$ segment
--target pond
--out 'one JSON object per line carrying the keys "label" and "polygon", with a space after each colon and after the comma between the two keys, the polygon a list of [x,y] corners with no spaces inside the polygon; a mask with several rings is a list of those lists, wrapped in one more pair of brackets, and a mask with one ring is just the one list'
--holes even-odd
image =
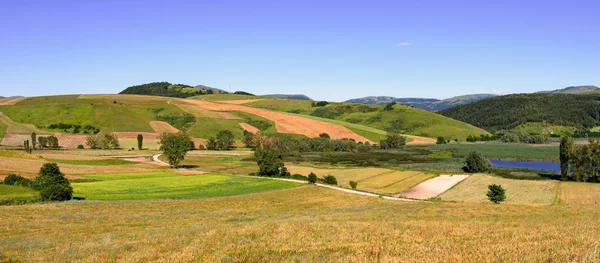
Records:
{"label": "pond", "polygon": [[544,161],[522,161],[502,160],[490,159],[491,164],[495,167],[504,167],[519,168],[523,168],[535,170],[550,171],[560,173],[560,165],[558,162]]}

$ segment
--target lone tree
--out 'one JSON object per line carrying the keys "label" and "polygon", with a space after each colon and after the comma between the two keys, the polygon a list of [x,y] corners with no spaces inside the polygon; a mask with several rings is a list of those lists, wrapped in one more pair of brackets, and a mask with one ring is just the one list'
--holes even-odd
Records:
{"label": "lone tree", "polygon": [[31,137],[31,145],[34,151],[36,148],[37,137],[35,132],[32,132]]}
{"label": "lone tree", "polygon": [[389,111],[393,110],[393,106],[397,104],[396,102],[391,102],[387,104],[386,104],[384,108],[384,111]]}
{"label": "lone tree", "polygon": [[315,173],[311,172],[308,176],[309,183],[314,184],[317,182],[317,177]]}
{"label": "lone tree", "polygon": [[391,132],[387,132],[387,138],[384,140],[380,141],[380,147],[383,149],[396,149],[400,148],[405,145],[406,145],[406,138],[397,133]]}
{"label": "lone tree", "polygon": [[160,135],[159,140],[160,148],[159,148],[168,159],[169,163],[172,167],[176,167],[184,159],[187,152],[190,148],[190,139],[183,131],[178,133],[164,133]]}
{"label": "lone tree", "polygon": [[491,163],[478,151],[474,151],[470,153],[469,154],[466,160],[466,171],[472,173],[487,172],[491,170]]}
{"label": "lone tree", "polygon": [[561,173],[561,177],[560,179],[565,182],[568,178],[569,163],[570,163],[569,157],[571,152],[573,148],[574,142],[572,138],[567,136],[565,136],[561,138],[559,154]]}
{"label": "lone tree", "polygon": [[42,200],[51,201],[62,201],[71,200],[73,191],[69,181],[66,179],[56,163],[45,163],[40,169],[38,175],[35,179],[33,184],[33,188],[40,191],[40,195]]}
{"label": "lone tree", "polygon": [[436,144],[440,145],[441,144],[445,144],[447,143],[445,139],[445,138],[440,136],[440,137],[437,138]]}
{"label": "lone tree", "polygon": [[493,184],[488,186],[489,191],[488,191],[486,195],[487,195],[490,201],[497,204],[504,201],[506,198],[505,193],[505,189],[500,185]]}
{"label": "lone tree", "polygon": [[270,177],[280,175],[281,171],[284,167],[283,157],[280,151],[274,148],[260,148],[255,150],[254,155],[256,160],[259,167],[259,176],[268,176]]}
{"label": "lone tree", "polygon": [[137,136],[137,140],[138,150],[142,150],[143,146],[143,136],[142,134],[138,134]]}

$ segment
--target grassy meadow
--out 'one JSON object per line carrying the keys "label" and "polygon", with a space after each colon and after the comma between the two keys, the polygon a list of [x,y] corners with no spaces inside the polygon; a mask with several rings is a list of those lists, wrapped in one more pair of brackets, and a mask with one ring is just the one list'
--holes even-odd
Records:
{"label": "grassy meadow", "polygon": [[472,151],[479,151],[488,158],[499,159],[533,160],[543,160],[558,161],[559,149],[558,145],[551,144],[547,145],[540,145],[517,143],[505,143],[493,141],[492,142],[480,143],[453,143],[441,145],[415,146],[408,146],[412,147],[430,150],[436,150],[451,151],[456,155],[462,157],[467,156]]}
{"label": "grassy meadow", "polygon": [[303,186],[294,188],[241,196],[195,200],[138,201],[122,202],[97,202],[83,201],[34,205],[0,207],[3,218],[0,222],[0,260],[31,262],[315,262],[599,262],[600,209],[587,206],[529,206],[447,203],[408,203],[369,198],[311,186]]}
{"label": "grassy meadow", "polygon": [[162,199],[204,198],[246,194],[294,187],[299,184],[295,183],[265,179],[213,174],[183,175],[171,172],[154,172],[150,173],[111,174],[85,175],[81,177],[98,181],[73,183],[74,196],[82,197],[88,200],[137,200]]}

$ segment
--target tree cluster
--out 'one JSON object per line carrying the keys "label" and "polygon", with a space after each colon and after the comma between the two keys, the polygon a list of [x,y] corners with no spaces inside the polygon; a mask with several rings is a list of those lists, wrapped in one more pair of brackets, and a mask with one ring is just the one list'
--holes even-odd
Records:
{"label": "tree cluster", "polygon": [[52,135],[48,136],[37,136],[38,143],[37,144],[38,148],[59,148],[59,143],[58,138]]}
{"label": "tree cluster", "polygon": [[228,130],[222,130],[217,133],[216,138],[215,137],[211,137],[207,140],[206,147],[209,150],[229,150],[233,149],[235,141],[234,136],[232,132]]}
{"label": "tree cluster", "polygon": [[34,189],[40,191],[40,196],[43,201],[62,201],[71,200],[73,191],[69,181],[66,179],[56,163],[45,163],[40,169],[38,175],[33,182],[32,187]]}
{"label": "tree cluster", "polygon": [[183,98],[195,96],[200,95],[211,94],[213,93],[212,89],[202,89],[183,84],[172,84],[168,82],[155,82],[151,83],[133,86],[127,88],[119,94],[131,94],[148,95],[159,96],[174,97]]}
{"label": "tree cluster", "polygon": [[500,139],[501,141],[507,143],[522,143],[537,144],[541,144],[548,143],[550,138],[548,135],[542,135],[530,134],[526,132],[510,131],[502,131]]}
{"label": "tree cluster", "polygon": [[118,137],[116,134],[112,133],[108,134],[100,135],[90,135],[86,137],[86,146],[91,149],[118,149],[120,146],[119,142]]}
{"label": "tree cluster", "polygon": [[572,180],[580,182],[600,182],[600,139],[596,138],[590,138],[587,144],[580,145],[575,143],[570,137],[563,137],[561,140],[559,154],[561,173],[561,180]]}
{"label": "tree cluster", "polygon": [[491,170],[492,166],[489,160],[485,158],[481,152],[477,151],[472,151],[474,152],[470,152],[466,159],[466,166],[464,169],[466,172],[475,173],[487,172]]}

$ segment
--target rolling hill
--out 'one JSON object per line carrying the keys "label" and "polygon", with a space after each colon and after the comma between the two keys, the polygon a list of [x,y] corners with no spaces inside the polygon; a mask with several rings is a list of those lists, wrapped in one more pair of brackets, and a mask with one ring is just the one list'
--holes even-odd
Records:
{"label": "rolling hill", "polygon": [[455,107],[439,112],[441,114],[448,117],[475,125],[476,126],[491,131],[514,128],[520,125],[531,122],[546,122],[553,125],[577,127],[578,128],[590,128],[600,124],[600,94],[573,94],[553,92],[554,93],[515,94],[490,98],[472,103]]}
{"label": "rolling hill", "polygon": [[265,95],[261,95],[262,97],[273,98],[289,99],[296,100],[312,100],[311,98],[305,95],[301,94],[269,94]]}
{"label": "rolling hill", "polygon": [[[358,141],[366,141],[377,142],[385,137],[386,131],[391,131],[412,135],[409,139],[415,143],[434,143],[434,140],[417,136],[434,138],[438,136],[462,139],[469,135],[479,135],[487,132],[470,125],[433,113],[403,105],[396,105],[392,111],[384,111],[382,105],[368,105],[331,103],[323,107],[312,107],[312,101],[270,98],[233,94],[217,94],[197,96],[189,98],[177,98],[121,94],[106,95],[70,95],[33,97],[22,99],[8,100],[6,104],[0,105],[0,133],[3,145],[10,141],[12,146],[22,145],[32,131],[42,135],[56,134],[65,147],[75,147],[79,144],[84,144],[87,136],[91,134],[101,134],[115,132],[126,145],[134,144],[136,135],[141,132],[148,140],[155,140],[160,132],[184,130],[199,143],[204,139],[215,136],[218,131],[227,129],[233,131],[235,138],[241,140],[244,129],[259,130],[267,134],[280,133],[314,137],[321,133],[328,133],[333,138],[353,138]],[[166,85],[173,90],[174,85]]]}
{"label": "rolling hill", "polygon": [[576,94],[580,94],[591,93],[599,90],[600,88],[590,85],[586,85],[582,86],[572,86],[561,89],[549,91],[542,91],[537,93],[555,93]]}
{"label": "rolling hill", "polygon": [[142,95],[159,96],[172,97],[185,98],[200,95],[207,94],[220,93],[222,90],[212,88],[200,85],[193,87],[189,85],[183,84],[172,84],[168,82],[155,82],[139,85],[131,86],[120,92],[119,94],[129,94]]}
{"label": "rolling hill", "polygon": [[388,131],[433,138],[440,136],[450,139],[458,139],[463,140],[470,135],[474,135],[487,134],[487,132],[468,124],[430,112],[404,105],[394,105],[393,110],[385,111],[383,105],[375,105],[344,103],[330,103],[322,107],[313,107],[311,101],[307,101],[272,99],[264,99],[250,102],[246,105],[254,107],[262,108],[307,116],[307,118],[318,118],[331,121],[343,122],[348,124],[366,126],[384,131]]}
{"label": "rolling hill", "polygon": [[437,111],[447,109],[456,106],[470,103],[487,98],[496,96],[492,94],[474,94],[470,95],[458,96],[442,100],[422,98],[398,98],[386,96],[373,96],[355,99],[347,100],[346,103],[373,104],[387,104],[391,102],[394,102],[430,111]]}

